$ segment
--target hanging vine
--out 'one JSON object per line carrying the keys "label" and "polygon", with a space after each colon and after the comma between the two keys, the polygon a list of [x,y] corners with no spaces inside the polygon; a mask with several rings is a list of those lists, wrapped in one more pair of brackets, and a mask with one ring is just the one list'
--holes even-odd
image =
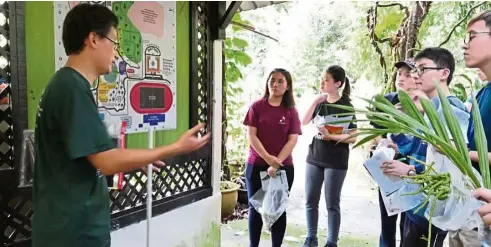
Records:
{"label": "hanging vine", "polygon": [[450,40],[456,29],[466,21],[474,11],[476,9],[482,6],[487,3],[487,1],[483,1],[478,3],[469,9],[467,13],[452,29],[449,33],[446,38],[439,46],[440,47],[444,45]]}
{"label": "hanging vine", "polygon": [[[391,65],[395,62],[406,58],[412,56],[413,51],[418,50],[414,47],[418,44],[418,37],[419,29],[431,6],[432,2],[428,1],[418,1],[416,2],[412,2],[409,10],[409,7],[399,3],[382,4],[377,1],[374,6],[369,9],[367,13],[367,25],[370,41],[375,50],[379,56],[379,62],[383,69],[384,73],[384,82],[386,86],[384,91],[393,91],[395,87],[396,70],[391,66],[387,67],[387,63]],[[382,38],[379,38],[376,32],[378,13],[379,8],[390,8],[392,7],[399,7],[399,10],[404,11],[404,16],[398,30],[394,35]],[[382,44],[387,43],[389,47],[389,53],[386,59],[380,45],[384,45]],[[389,84],[389,74],[391,75]]]}

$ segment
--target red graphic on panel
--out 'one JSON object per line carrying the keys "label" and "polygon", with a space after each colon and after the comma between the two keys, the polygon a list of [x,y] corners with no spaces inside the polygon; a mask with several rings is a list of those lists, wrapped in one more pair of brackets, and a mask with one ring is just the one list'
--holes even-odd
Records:
{"label": "red graphic on panel", "polygon": [[132,107],[137,113],[141,114],[164,113],[168,111],[171,107],[173,103],[173,94],[169,86],[166,84],[151,82],[139,82],[132,87],[130,94],[130,102]]}

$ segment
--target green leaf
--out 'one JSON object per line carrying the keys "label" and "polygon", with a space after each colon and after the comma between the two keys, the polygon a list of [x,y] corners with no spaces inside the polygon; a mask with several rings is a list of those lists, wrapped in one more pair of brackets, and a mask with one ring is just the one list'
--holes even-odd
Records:
{"label": "green leaf", "polygon": [[461,83],[456,83],[451,89],[453,94],[457,96],[461,101],[466,101],[467,97],[467,93],[465,88],[463,84]]}
{"label": "green leaf", "polygon": [[459,83],[455,83],[457,84],[453,84],[455,85],[453,86],[462,92],[466,93],[466,90],[463,84]]}
{"label": "green leaf", "polygon": [[[247,25],[251,25],[251,23],[249,21],[245,20],[242,19],[240,13],[236,13],[232,18],[232,21],[235,22]],[[240,26],[234,25],[233,26],[233,23],[230,25],[233,31],[235,32],[239,31],[244,30],[244,28]]]}
{"label": "green leaf", "polygon": [[458,152],[460,153],[464,163],[455,165],[460,168],[462,172],[470,177],[474,184],[475,187],[480,185],[479,181],[475,175],[472,171],[471,161],[469,155],[466,143],[458,121],[453,113],[452,108],[449,101],[445,95],[442,89],[437,85],[438,94],[441,102],[444,115],[447,125],[451,133]]}
{"label": "green leaf", "polygon": [[478,154],[479,162],[479,166],[483,181],[483,184],[486,189],[491,189],[491,182],[489,162],[488,156],[488,152],[487,139],[485,134],[483,125],[480,113],[479,106],[474,96],[472,99],[472,113],[474,125],[474,135],[476,147]]}
{"label": "green leaf", "polygon": [[[393,106],[389,106],[379,102],[372,102],[373,105],[378,109],[384,112],[389,114],[395,119],[404,123],[411,125],[415,128],[420,130],[427,129],[424,125],[413,119],[406,114],[401,112],[398,110]],[[408,107],[404,105],[403,105],[403,107]]]}
{"label": "green leaf", "polygon": [[[367,118],[371,120],[375,123],[387,128],[385,129],[377,129],[361,128],[357,129],[357,133],[348,137],[347,139],[361,135],[369,135],[376,136],[391,133],[401,133],[410,134],[440,149],[442,153],[450,159],[463,174],[468,174],[474,186],[480,185],[477,177],[472,173],[468,173],[471,169],[469,164],[465,162],[468,157],[468,153],[462,153],[455,149],[450,142],[444,139],[449,139],[447,131],[440,131],[440,135],[436,135],[435,131],[424,125],[408,115],[397,110],[393,107],[374,100],[361,99],[364,100],[375,106],[380,112],[375,111],[367,112],[364,110],[354,110],[358,113],[362,112],[366,114]],[[429,100],[423,98],[422,102],[425,106],[427,111],[431,112],[429,118],[433,118],[432,114],[436,114],[436,110]],[[445,104],[446,97],[444,97],[442,107],[451,112],[451,108],[449,104]],[[333,105],[333,107],[349,110],[354,109],[351,107]],[[438,126],[436,118],[433,122]],[[457,130],[462,134],[459,127]],[[402,105],[407,109],[407,106]],[[456,145],[459,145],[457,140]],[[412,100],[410,103],[413,104]]]}
{"label": "green leaf", "polygon": [[233,49],[225,49],[225,59],[233,59],[234,55],[233,53]]}
{"label": "green leaf", "polygon": [[225,74],[226,80],[229,82],[235,82],[239,80],[241,75],[240,72],[240,70],[234,69],[229,69],[231,70],[227,70]]}
{"label": "green leaf", "polygon": [[329,124],[333,124],[334,125],[338,124],[351,123],[370,122],[369,121],[371,120],[365,119],[359,119],[355,120],[342,120],[329,122]]}
{"label": "green leaf", "polygon": [[387,99],[380,94],[377,94],[375,97],[375,99],[376,101],[384,104],[388,106],[390,106],[394,108],[395,108],[393,104]]}
{"label": "green leaf", "polygon": [[[398,131],[394,129],[381,130],[383,129],[369,129],[359,128],[356,133],[350,135],[346,138],[337,142],[338,143],[344,142],[345,141],[349,139],[364,135],[368,135],[372,136],[371,140],[372,140],[376,137],[385,134],[388,130],[390,133]],[[353,147],[354,148],[358,147],[362,145],[368,141],[367,138],[363,138],[363,139],[357,142]]]}
{"label": "green leaf", "polygon": [[[356,110],[357,113],[364,113],[370,115],[385,117],[389,115],[393,117],[393,119],[399,122],[406,124],[412,125],[415,129],[419,129],[426,132],[429,132],[429,129],[424,125],[413,119],[404,113],[403,113],[398,110],[392,105],[387,105],[384,103],[381,103],[374,100],[370,100],[362,98],[359,98],[371,104],[384,113],[382,113],[373,111],[369,112],[362,110]],[[354,107],[332,104],[332,107],[338,108],[350,111],[355,111]],[[376,99],[379,99],[384,102],[380,97],[376,97]]]}
{"label": "green leaf", "polygon": [[248,45],[247,41],[244,40],[239,38],[233,38],[232,41],[233,45],[239,48],[244,48],[248,47]]}
{"label": "green leaf", "polygon": [[396,6],[388,8],[379,8],[377,18],[377,25],[375,31],[378,37],[385,37],[389,35],[394,34],[399,28],[404,16],[403,12],[399,10],[399,7]]}
{"label": "green leaf", "polygon": [[250,25],[250,22],[246,20],[242,19],[242,18],[239,12],[238,11],[235,15],[234,13],[234,17],[233,15],[232,21],[242,23],[248,25]]}
{"label": "green leaf", "polygon": [[240,15],[241,14],[237,12],[237,13],[234,14],[232,18],[232,21],[238,22],[242,22],[242,20]]}
{"label": "green leaf", "polygon": [[230,38],[226,38],[224,43],[225,43],[226,48],[232,46],[232,40]]}
{"label": "green leaf", "polygon": [[373,140],[379,136],[381,135],[377,133],[374,134],[370,135],[369,135],[365,137],[361,140],[356,143],[353,147],[354,148],[361,146],[366,143]]}
{"label": "green leaf", "polygon": [[446,143],[450,143],[450,139],[448,135],[449,134],[446,129],[445,126],[439,116],[432,102],[425,98],[420,97],[420,101],[424,110],[424,111],[430,122],[432,127],[435,132],[437,136],[441,137]]}
{"label": "green leaf", "polygon": [[404,109],[408,114],[410,116],[426,126],[426,121],[425,121],[423,116],[418,109],[411,98],[410,97],[405,91],[401,90],[398,92],[398,96],[402,106],[404,107]]}
{"label": "green leaf", "polygon": [[236,51],[234,54],[234,58],[237,63],[243,66],[246,66],[252,63],[252,61],[251,57],[244,52],[240,51]]}

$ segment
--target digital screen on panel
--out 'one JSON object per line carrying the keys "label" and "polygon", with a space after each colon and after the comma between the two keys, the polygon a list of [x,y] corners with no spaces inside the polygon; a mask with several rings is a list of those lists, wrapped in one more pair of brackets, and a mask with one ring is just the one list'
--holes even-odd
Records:
{"label": "digital screen on panel", "polygon": [[140,90],[140,108],[142,109],[159,108],[163,108],[165,107],[164,98],[164,88],[150,87],[141,87]]}

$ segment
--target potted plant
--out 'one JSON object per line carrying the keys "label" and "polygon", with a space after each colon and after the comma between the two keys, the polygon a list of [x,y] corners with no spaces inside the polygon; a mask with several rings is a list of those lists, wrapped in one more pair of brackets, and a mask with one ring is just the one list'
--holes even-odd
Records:
{"label": "potted plant", "polygon": [[240,186],[233,182],[229,181],[221,181],[221,185],[220,185],[222,197],[221,212],[222,219],[233,213],[235,208],[237,204],[238,194],[238,190]]}

